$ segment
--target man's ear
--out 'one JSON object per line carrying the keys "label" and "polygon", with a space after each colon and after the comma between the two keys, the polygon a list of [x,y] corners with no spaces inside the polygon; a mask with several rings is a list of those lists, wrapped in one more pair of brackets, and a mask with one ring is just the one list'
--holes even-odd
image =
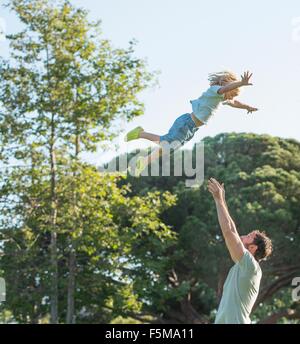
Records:
{"label": "man's ear", "polygon": [[248,250],[253,254],[251,255],[254,255],[257,249],[257,245],[253,244],[251,244],[248,246]]}

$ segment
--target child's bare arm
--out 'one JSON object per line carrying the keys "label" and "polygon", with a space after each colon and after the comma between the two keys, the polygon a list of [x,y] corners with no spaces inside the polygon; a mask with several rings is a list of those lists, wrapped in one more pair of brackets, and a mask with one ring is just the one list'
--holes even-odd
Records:
{"label": "child's bare arm", "polygon": [[248,71],[243,73],[245,74],[243,75],[241,75],[241,81],[239,81],[233,82],[221,87],[218,91],[219,94],[223,94],[227,92],[231,91],[235,89],[244,86],[248,86],[253,84],[248,82],[253,74]]}
{"label": "child's bare arm", "polygon": [[246,104],[240,102],[236,100],[230,100],[223,102],[224,105],[228,105],[235,108],[246,109],[247,111],[247,113],[253,113],[251,112],[256,111],[259,109],[250,106]]}

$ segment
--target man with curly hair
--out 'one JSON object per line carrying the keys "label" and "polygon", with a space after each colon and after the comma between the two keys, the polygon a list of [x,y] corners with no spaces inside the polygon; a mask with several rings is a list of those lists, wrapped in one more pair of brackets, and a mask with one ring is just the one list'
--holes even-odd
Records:
{"label": "man with curly hair", "polygon": [[258,295],[262,272],[259,263],[262,260],[267,258],[272,252],[272,243],[265,233],[258,230],[254,230],[247,235],[240,236],[230,215],[226,204],[224,184],[220,184],[216,179],[210,178],[208,182],[208,190],[212,195],[216,204],[218,219],[225,242],[231,257],[235,264],[230,270],[224,284],[222,297],[215,320],[215,324],[247,324],[251,323],[250,314]]}

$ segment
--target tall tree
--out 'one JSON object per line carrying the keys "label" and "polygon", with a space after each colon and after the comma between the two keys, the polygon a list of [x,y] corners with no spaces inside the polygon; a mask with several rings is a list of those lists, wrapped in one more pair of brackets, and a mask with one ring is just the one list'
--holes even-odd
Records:
{"label": "tall tree", "polygon": [[[143,106],[136,95],[150,85],[153,75],[147,71],[145,61],[134,57],[134,42],[130,42],[129,49],[114,49],[109,41],[101,38],[100,24],[88,21],[86,10],[72,6],[69,1],[33,0],[11,0],[7,6],[15,13],[23,24],[24,30],[16,34],[6,36],[10,43],[10,61],[0,60],[0,99],[2,111],[1,128],[9,128],[5,136],[7,145],[17,145],[10,157],[27,162],[32,154],[32,149],[47,155],[46,162],[49,166],[49,201],[51,205],[51,213],[49,217],[49,228],[51,235],[50,251],[51,261],[51,321],[55,324],[58,320],[58,275],[57,240],[58,233],[57,220],[58,205],[57,180],[58,167],[57,160],[57,150],[64,149],[73,160],[72,164],[78,160],[80,151],[95,151],[98,142],[115,137],[119,131],[112,124],[121,118],[129,120],[143,113]],[[70,249],[69,297],[67,321],[73,323],[74,315],[75,262],[73,243]],[[76,197],[72,198],[76,203]]]}

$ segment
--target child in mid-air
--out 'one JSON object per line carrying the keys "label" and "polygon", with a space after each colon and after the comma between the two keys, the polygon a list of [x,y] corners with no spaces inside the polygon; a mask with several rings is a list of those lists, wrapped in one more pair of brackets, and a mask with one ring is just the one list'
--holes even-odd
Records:
{"label": "child in mid-air", "polygon": [[164,143],[172,144],[172,149],[182,146],[192,138],[199,127],[207,123],[209,119],[214,113],[221,102],[225,105],[237,108],[246,109],[247,113],[251,113],[258,110],[258,109],[232,99],[239,95],[239,87],[252,85],[249,81],[252,75],[247,70],[241,77],[240,81],[233,72],[227,71],[221,71],[223,72],[209,74],[210,87],[197,99],[190,101],[193,112],[184,114],[177,118],[167,134],[162,136],[146,132],[142,127],[137,127],[126,134],[125,141],[130,141],[142,138],[156,143],[161,146],[156,149],[149,155],[145,157],[141,157],[137,160],[135,174],[138,177],[141,173],[151,162],[159,157]]}

